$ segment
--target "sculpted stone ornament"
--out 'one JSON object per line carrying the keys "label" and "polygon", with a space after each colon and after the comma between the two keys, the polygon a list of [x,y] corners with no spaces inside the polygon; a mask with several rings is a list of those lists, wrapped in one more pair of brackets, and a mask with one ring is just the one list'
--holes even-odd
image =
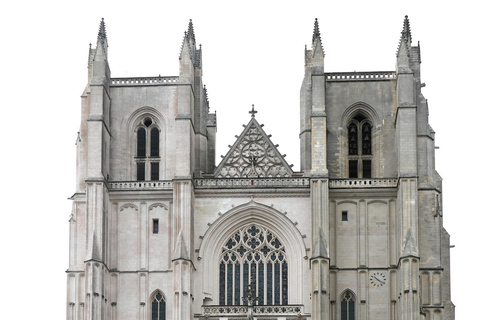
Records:
{"label": "sculpted stone ornament", "polygon": [[279,177],[291,177],[293,172],[288,164],[282,156],[258,123],[255,118],[256,111],[252,108],[250,112],[252,116],[251,120],[218,167],[215,171],[215,178],[256,178]]}
{"label": "sculpted stone ornament", "polygon": [[247,302],[247,319],[250,320],[254,320],[253,309],[254,301],[255,303],[258,299],[258,297],[254,296],[255,294],[255,289],[251,287],[253,286],[250,284],[249,283],[248,288],[245,292],[246,296],[243,297],[243,301]]}

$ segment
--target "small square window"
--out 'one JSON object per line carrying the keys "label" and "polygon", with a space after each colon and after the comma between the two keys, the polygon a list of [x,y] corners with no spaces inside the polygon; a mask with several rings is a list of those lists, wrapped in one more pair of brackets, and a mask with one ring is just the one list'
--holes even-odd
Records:
{"label": "small square window", "polygon": [[159,230],[159,220],[157,219],[153,219],[153,232],[154,234],[158,234]]}
{"label": "small square window", "polygon": [[342,211],[342,221],[348,221],[348,211]]}

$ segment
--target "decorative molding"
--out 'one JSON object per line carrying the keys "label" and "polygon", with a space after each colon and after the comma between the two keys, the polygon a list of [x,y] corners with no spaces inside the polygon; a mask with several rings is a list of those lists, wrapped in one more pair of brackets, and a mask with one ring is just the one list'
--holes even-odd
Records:
{"label": "decorative molding", "polygon": [[155,203],[151,205],[150,205],[148,209],[148,211],[150,211],[154,209],[159,207],[162,208],[167,211],[169,210],[168,206],[162,203]]}
{"label": "decorative molding", "polygon": [[134,211],[138,211],[138,207],[136,205],[129,203],[122,205],[119,210],[119,211],[123,211],[125,209],[132,208],[136,210]]}

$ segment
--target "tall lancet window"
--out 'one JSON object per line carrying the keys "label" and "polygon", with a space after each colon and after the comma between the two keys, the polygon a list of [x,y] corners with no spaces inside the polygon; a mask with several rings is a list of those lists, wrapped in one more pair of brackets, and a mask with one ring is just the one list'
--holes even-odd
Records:
{"label": "tall lancet window", "polygon": [[151,310],[152,317],[150,318],[153,320],[166,320],[166,304],[164,296],[159,292],[157,292],[153,297],[152,299]]}
{"label": "tall lancet window", "polygon": [[252,224],[242,228],[234,233],[228,240],[223,247],[219,265],[219,305],[236,305],[247,304],[242,299],[249,284],[255,289],[255,293],[258,298],[257,305],[288,305],[288,266],[286,253],[283,245],[276,235],[264,227]]}
{"label": "tall lancet window", "polygon": [[136,155],[135,160],[137,181],[154,180],[159,180],[160,176],[160,130],[157,125],[150,117],[145,117],[138,126],[136,132]]}
{"label": "tall lancet window", "polygon": [[359,114],[349,122],[347,129],[348,131],[348,174],[349,178],[372,178],[372,124],[363,115]]}
{"label": "tall lancet window", "polygon": [[350,291],[346,291],[343,295],[342,297],[341,304],[341,320],[355,320],[355,300],[354,295]]}

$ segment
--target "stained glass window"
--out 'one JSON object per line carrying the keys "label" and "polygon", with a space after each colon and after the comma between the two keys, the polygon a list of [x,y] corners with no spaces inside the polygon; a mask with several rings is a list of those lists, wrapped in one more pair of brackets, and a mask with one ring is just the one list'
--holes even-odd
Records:
{"label": "stained glass window", "polygon": [[157,292],[153,298],[152,301],[151,312],[152,310],[152,320],[166,320],[166,305],[164,296],[159,292]]}
{"label": "stained glass window", "polygon": [[242,300],[249,283],[255,290],[259,305],[284,305],[288,304],[288,267],[287,256],[283,245],[276,235],[266,228],[252,224],[242,228],[234,233],[226,242],[222,250],[222,255],[220,259],[219,272],[219,305],[238,305],[247,303]]}

